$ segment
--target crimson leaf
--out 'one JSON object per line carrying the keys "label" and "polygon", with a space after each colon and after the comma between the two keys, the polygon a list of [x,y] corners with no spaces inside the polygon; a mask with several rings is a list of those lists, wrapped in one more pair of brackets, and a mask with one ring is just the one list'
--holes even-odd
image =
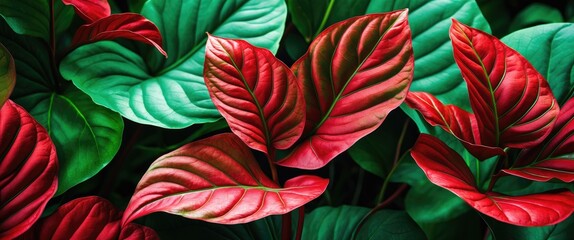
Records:
{"label": "crimson leaf", "polygon": [[226,119],[232,131],[251,148],[267,153],[273,148],[280,149],[286,149],[292,146],[301,135],[304,127],[305,111],[304,98],[291,70],[279,60],[267,49],[255,47],[244,40],[234,40],[209,36],[206,47],[206,55],[204,71],[205,82],[209,90],[211,98],[218,109]]}
{"label": "crimson leaf", "polygon": [[265,176],[250,150],[238,137],[231,133],[224,133],[191,143],[161,157],[155,161],[141,179],[128,205],[123,218],[124,225],[138,218],[154,212],[162,211],[183,216],[189,218],[224,224],[235,224],[253,221],[274,214],[284,214],[320,196],[325,190],[328,184],[328,180],[313,176],[301,176],[288,180],[282,188]]}
{"label": "crimson leaf", "polygon": [[500,221],[521,226],[542,226],[556,224],[570,216],[574,210],[574,194],[568,190],[517,196],[509,196],[494,192],[483,193],[478,190],[473,175],[461,156],[437,138],[426,134],[421,134],[412,150],[411,155],[430,181],[439,186],[451,191],[477,210]]}
{"label": "crimson leaf", "polygon": [[90,23],[94,22],[105,17],[110,16],[111,12],[110,6],[107,0],[61,0],[66,5],[72,5],[74,8],[76,13],[83,19],[87,22]]}
{"label": "crimson leaf", "polygon": [[122,213],[115,208],[110,202],[105,199],[94,196],[75,199],[59,207],[58,210],[46,218],[42,219],[31,229],[23,235],[23,238],[32,239],[130,239],[160,239],[154,231],[147,227],[132,223],[122,227],[120,223]]}
{"label": "crimson leaf", "polygon": [[110,40],[118,38],[125,38],[141,42],[153,46],[162,54],[167,58],[167,54],[162,47],[162,37],[160,32],[154,23],[150,21],[141,15],[134,13],[122,13],[118,14],[114,14],[98,20],[92,23],[83,25],[79,27],[74,36],[72,41],[75,46],[103,40]]}
{"label": "crimson leaf", "polygon": [[563,105],[551,134],[545,139],[543,143],[533,148],[522,150],[517,159],[517,161],[511,169],[504,169],[503,171],[509,174],[537,181],[548,181],[555,177],[565,182],[574,182],[574,98],[569,100]]}
{"label": "crimson leaf", "polygon": [[29,229],[40,216],[50,198],[55,194],[57,186],[58,163],[55,148],[46,130],[29,115],[24,109],[13,102],[9,99],[2,107],[0,111],[0,154],[1,158],[0,163],[0,220],[0,239],[12,239]]}
{"label": "crimson leaf", "polygon": [[306,169],[316,169],[322,167],[361,138],[376,129],[384,120],[389,112],[399,106],[404,100],[413,77],[414,63],[410,30],[407,18],[407,9],[383,14],[374,14],[352,18],[333,25],[317,36],[304,56],[296,62],[292,68],[302,85],[306,103],[306,123],[302,143],[297,145],[290,155],[277,164],[285,166]]}

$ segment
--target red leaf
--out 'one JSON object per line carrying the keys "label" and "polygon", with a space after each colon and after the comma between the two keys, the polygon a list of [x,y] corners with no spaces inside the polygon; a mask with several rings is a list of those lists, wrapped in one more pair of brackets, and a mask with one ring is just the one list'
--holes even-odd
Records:
{"label": "red leaf", "polygon": [[88,23],[91,23],[103,18],[110,16],[111,12],[110,6],[107,0],[61,0],[66,5],[72,5],[75,9],[76,14],[77,14]]}
{"label": "red leaf", "polygon": [[546,80],[522,55],[505,45],[495,37],[476,29],[467,26],[453,19],[453,23],[450,30],[455,60],[468,86],[470,101],[478,126],[480,141],[475,141],[485,146],[498,147],[527,148],[535,146],[542,142],[550,132],[558,114],[559,107]]}
{"label": "red leaf", "polygon": [[521,226],[542,226],[556,224],[570,216],[574,210],[574,193],[567,190],[553,193],[543,193],[520,196],[507,196],[493,192],[482,193],[477,188],[472,173],[462,158],[453,150],[437,138],[426,134],[421,134],[412,150],[411,155],[419,166],[423,170],[430,181],[439,186],[451,191],[477,210],[500,221]]}
{"label": "red leaf", "polygon": [[28,232],[24,236],[30,239],[160,239],[152,229],[140,225],[131,223],[122,229],[120,222],[122,214],[107,200],[96,196],[90,196],[73,200],[59,207],[56,212],[44,219],[42,219]]}
{"label": "red leaf", "polygon": [[399,106],[404,100],[413,77],[414,58],[413,58],[411,33],[407,18],[407,10],[376,14],[355,17],[335,24],[323,31],[311,44],[308,52],[294,64],[293,69],[302,85],[307,107],[306,112],[305,138],[288,157],[280,161],[280,165],[305,169],[314,169],[322,167],[361,138],[376,129],[383,121],[389,112]]}
{"label": "red leaf", "polygon": [[433,126],[439,126],[459,139],[472,155],[480,159],[485,159],[497,155],[506,155],[502,148],[485,146],[478,143],[480,140],[478,127],[474,114],[469,113],[454,105],[444,105],[435,97],[429,93],[421,92],[409,92],[406,101],[408,106],[419,111],[423,116],[427,122]]}
{"label": "red leaf", "polygon": [[14,88],[16,80],[16,70],[14,60],[9,51],[0,43],[0,108],[7,101]]}
{"label": "red leaf", "polygon": [[153,46],[162,54],[167,57],[167,53],[162,49],[162,37],[160,32],[156,25],[141,15],[134,13],[122,13],[120,14],[114,14],[96,21],[92,23],[83,25],[79,27],[74,36],[72,41],[75,46],[79,45],[104,40],[110,40],[118,38],[124,38],[141,42]]}
{"label": "red leaf", "polygon": [[217,108],[226,119],[232,131],[251,148],[267,153],[269,152],[269,148],[286,149],[292,146],[301,135],[304,127],[305,111],[304,98],[291,70],[266,49],[255,47],[245,41],[228,39],[209,36],[206,47],[206,58],[204,70],[204,78],[212,99]]}
{"label": "red leaf", "polygon": [[124,224],[151,213],[162,211],[194,219],[198,219],[210,222],[226,224],[235,224],[253,221],[270,215],[286,213],[314,199],[322,194],[328,184],[328,180],[313,176],[300,176],[287,181],[283,189],[265,176],[259,167],[250,150],[238,137],[231,133],[224,133],[199,141],[191,143],[161,157],[155,161],[141,179],[123,217]]}
{"label": "red leaf", "polygon": [[13,102],[9,99],[2,107],[0,111],[0,156],[4,157],[0,161],[0,239],[12,239],[23,233],[32,226],[40,216],[49,200],[55,193],[57,186],[58,163],[55,148],[46,130],[29,115],[24,109]]}
{"label": "red leaf", "polygon": [[503,171],[509,174],[536,181],[548,181],[555,177],[565,182],[574,182],[574,161],[573,157],[574,149],[574,98],[566,102],[562,107],[551,134],[545,139],[543,143],[533,148],[522,150],[517,159],[517,161],[511,169],[504,169]]}

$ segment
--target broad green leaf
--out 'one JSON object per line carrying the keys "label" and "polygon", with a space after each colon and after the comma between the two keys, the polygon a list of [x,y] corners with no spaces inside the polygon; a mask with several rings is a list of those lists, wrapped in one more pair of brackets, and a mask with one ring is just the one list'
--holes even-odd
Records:
{"label": "broad green leaf", "polygon": [[484,234],[483,221],[480,216],[474,211],[467,209],[461,215],[449,219],[445,221],[421,222],[416,222],[424,231],[428,239],[453,240],[465,239],[466,240],[482,240]]}
{"label": "broad green leaf", "polygon": [[550,6],[545,4],[539,3],[532,3],[518,13],[514,18],[511,23],[509,28],[509,32],[513,32],[520,29],[532,26],[539,24],[564,22],[564,20],[561,13],[559,9]]}
{"label": "broad green leaf", "polygon": [[6,28],[1,28],[0,41],[12,52],[16,63],[17,79],[16,86],[11,98],[28,110],[32,116],[46,128],[56,146],[60,165],[58,194],[62,193],[71,187],[93,176],[109,163],[118,150],[121,143],[123,128],[123,121],[120,115],[92,102],[90,97],[70,85],[61,90],[54,84],[54,79],[60,77],[50,69],[49,54],[46,48],[37,47],[45,44],[39,39],[29,38],[16,35]]}
{"label": "broad green leaf", "polygon": [[522,227],[508,224],[496,221],[490,218],[486,219],[492,230],[489,235],[489,239],[504,240],[509,239],[513,240],[528,239],[560,240],[570,240],[574,234],[574,216],[571,216],[560,223],[551,226],[537,227]]}
{"label": "broad green leaf", "polygon": [[[50,9],[49,7],[50,1],[44,0],[27,0],[9,1],[8,0],[0,2],[0,15],[5,19],[8,24],[16,33],[42,38],[47,42],[49,37]],[[73,18],[73,8],[66,6],[59,0],[55,0],[54,3],[55,29],[57,33],[61,32],[67,29]]]}
{"label": "broad green leaf", "polygon": [[381,210],[368,217],[360,228],[358,232],[356,231],[358,226],[363,218],[370,210],[364,207],[342,205],[338,207],[321,207],[314,210],[305,217],[302,239],[351,239],[355,233],[355,239],[426,239],[423,232],[406,212],[393,210]]}
{"label": "broad green leaf", "polygon": [[[199,236],[204,239],[254,240],[281,240],[281,216],[270,216],[250,223],[229,225],[218,224],[195,220],[188,219],[177,216],[164,213],[154,213],[144,218],[145,225],[150,227],[157,232],[161,239],[186,239],[190,236]],[[296,222],[294,216],[291,218]]]}
{"label": "broad green leaf", "polygon": [[276,51],[283,32],[287,8],[282,0],[261,1],[255,0],[207,1],[179,0],[175,1],[161,0],[150,0],[144,4],[141,14],[157,25],[164,38],[163,45],[169,57],[167,58],[147,48],[137,53],[115,42],[99,42],[83,46],[70,53],[63,61],[60,67],[61,73],[65,78],[73,81],[76,86],[89,95],[95,102],[120,113],[125,117],[138,123],[149,124],[166,128],[181,128],[198,123],[213,122],[221,117],[211,101],[203,80],[203,66],[207,36],[206,32],[222,37],[245,39],[254,45]]}
{"label": "broad green leaf", "polygon": [[522,54],[547,80],[552,90],[554,95],[560,104],[564,104],[569,99],[574,97],[574,58],[571,57],[574,52],[574,24],[570,23],[556,23],[537,26],[514,32],[503,38],[502,41],[506,44]]}
{"label": "broad green leaf", "polygon": [[16,70],[13,57],[7,49],[0,42],[0,108],[4,104],[9,97],[13,90],[15,84],[16,78]]}

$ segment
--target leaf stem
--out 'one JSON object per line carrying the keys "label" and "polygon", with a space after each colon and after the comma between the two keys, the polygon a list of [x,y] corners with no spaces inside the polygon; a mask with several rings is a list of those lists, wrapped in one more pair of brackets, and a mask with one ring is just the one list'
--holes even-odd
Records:
{"label": "leaf stem", "polygon": [[304,205],[300,207],[299,206],[298,212],[299,216],[298,217],[298,225],[296,235],[296,240],[301,240],[302,236],[302,234],[304,226],[304,220],[305,216]]}
{"label": "leaf stem", "polygon": [[410,121],[405,121],[402,128],[398,141],[395,151],[395,155],[393,161],[393,165],[390,171],[387,175],[385,179],[382,187],[381,190],[378,195],[376,203],[380,203],[384,198],[384,196],[388,185],[393,174],[397,168],[402,158],[401,153],[402,144],[403,144],[409,124]]}
{"label": "leaf stem", "polygon": [[52,70],[53,80],[56,93],[61,91],[61,85],[59,79],[59,73],[56,60],[56,45],[55,22],[55,18],[54,9],[55,1],[51,0],[49,6],[50,17],[49,28],[49,33],[50,65]]}
{"label": "leaf stem", "polygon": [[290,240],[291,238],[291,212],[282,215],[282,230],[281,239],[284,240]]}
{"label": "leaf stem", "polygon": [[326,10],[319,27],[316,32],[312,37],[311,35],[311,39],[306,39],[307,42],[309,42],[313,39],[318,35],[320,34],[322,30],[325,26],[332,10],[335,0],[330,0],[329,4]]}

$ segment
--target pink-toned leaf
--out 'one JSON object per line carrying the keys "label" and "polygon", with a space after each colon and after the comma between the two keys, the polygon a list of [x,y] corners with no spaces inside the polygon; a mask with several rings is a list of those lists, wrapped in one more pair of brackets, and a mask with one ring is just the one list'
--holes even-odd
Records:
{"label": "pink-toned leaf", "polygon": [[120,14],[114,14],[98,20],[92,23],[83,25],[79,27],[74,36],[72,41],[75,46],[79,45],[104,40],[112,40],[118,38],[124,38],[141,42],[153,46],[162,54],[167,57],[167,53],[162,49],[162,37],[160,32],[156,25],[141,15],[134,13],[122,13]]}
{"label": "pink-toned leaf", "polygon": [[328,180],[313,176],[300,176],[287,181],[283,189],[265,176],[248,147],[236,136],[232,132],[213,136],[206,139],[191,143],[161,157],[155,161],[141,179],[124,214],[123,225],[151,213],[161,211],[183,216],[189,218],[224,224],[235,224],[253,221],[270,215],[286,213],[314,199],[322,194],[328,184]]}
{"label": "pink-toned leaf", "polygon": [[323,31],[311,44],[307,53],[293,65],[293,69],[302,87],[306,103],[306,122],[303,141],[293,150],[289,156],[279,162],[280,165],[305,169],[314,169],[322,167],[361,138],[376,129],[384,120],[389,112],[399,106],[404,100],[413,77],[414,64],[411,34],[407,18],[407,9],[383,14],[374,14],[352,18],[335,24]]}
{"label": "pink-toned leaf", "polygon": [[66,5],[72,5],[75,9],[76,14],[77,14],[88,23],[91,23],[103,18],[110,16],[111,12],[110,6],[107,0],[61,0]]}
{"label": "pink-toned leaf", "polygon": [[476,142],[486,146],[497,147],[529,148],[540,144],[551,131],[559,111],[559,107],[546,80],[525,58],[516,51],[510,48],[493,36],[465,25],[453,19],[450,31],[450,37],[452,41],[454,57],[468,86],[470,101],[478,126],[480,141]]}
{"label": "pink-toned leaf", "polygon": [[209,36],[206,47],[206,57],[204,71],[204,78],[212,100],[217,108],[227,121],[232,131],[251,148],[267,153],[269,152],[269,148],[286,149],[292,146],[299,138],[303,132],[305,115],[305,105],[303,96],[291,70],[266,49],[256,47],[243,40],[234,40]]}
{"label": "pink-toned leaf", "polygon": [[27,113],[24,109],[8,99],[0,110],[0,157],[0,198],[0,239],[12,239],[25,232],[38,220],[50,198],[54,195],[57,187],[58,164],[55,148],[46,130]]}
{"label": "pink-toned leaf", "polygon": [[412,150],[411,155],[430,181],[439,186],[451,191],[477,210],[500,221],[521,226],[542,226],[556,224],[570,216],[574,210],[574,193],[567,191],[542,193],[520,196],[508,196],[493,192],[482,193],[477,188],[474,177],[462,157],[437,138],[426,134],[421,134]]}
{"label": "pink-toned leaf", "polygon": [[15,85],[16,79],[16,71],[15,67],[14,60],[8,50],[0,42],[0,107],[6,102],[12,92]]}
{"label": "pink-toned leaf", "polygon": [[554,127],[551,134],[545,139],[543,143],[533,148],[522,150],[517,159],[517,161],[511,169],[504,169],[503,171],[509,174],[536,181],[548,181],[555,178],[565,182],[574,182],[574,98],[569,100],[562,106]]}
{"label": "pink-toned leaf", "polygon": [[480,140],[478,126],[474,114],[469,113],[458,107],[453,105],[445,105],[432,95],[424,92],[409,92],[406,101],[408,106],[420,112],[428,123],[434,126],[439,126],[446,131],[449,132],[460,140],[468,151],[476,157],[480,159],[485,159],[497,155],[505,155],[505,154],[502,148],[485,146],[480,144]]}
{"label": "pink-toned leaf", "polygon": [[140,225],[131,223],[123,228],[120,223],[122,215],[110,202],[105,199],[94,196],[75,199],[59,207],[58,210],[46,218],[40,220],[34,227],[24,235],[25,238],[34,239],[99,239],[160,239],[152,229]]}

